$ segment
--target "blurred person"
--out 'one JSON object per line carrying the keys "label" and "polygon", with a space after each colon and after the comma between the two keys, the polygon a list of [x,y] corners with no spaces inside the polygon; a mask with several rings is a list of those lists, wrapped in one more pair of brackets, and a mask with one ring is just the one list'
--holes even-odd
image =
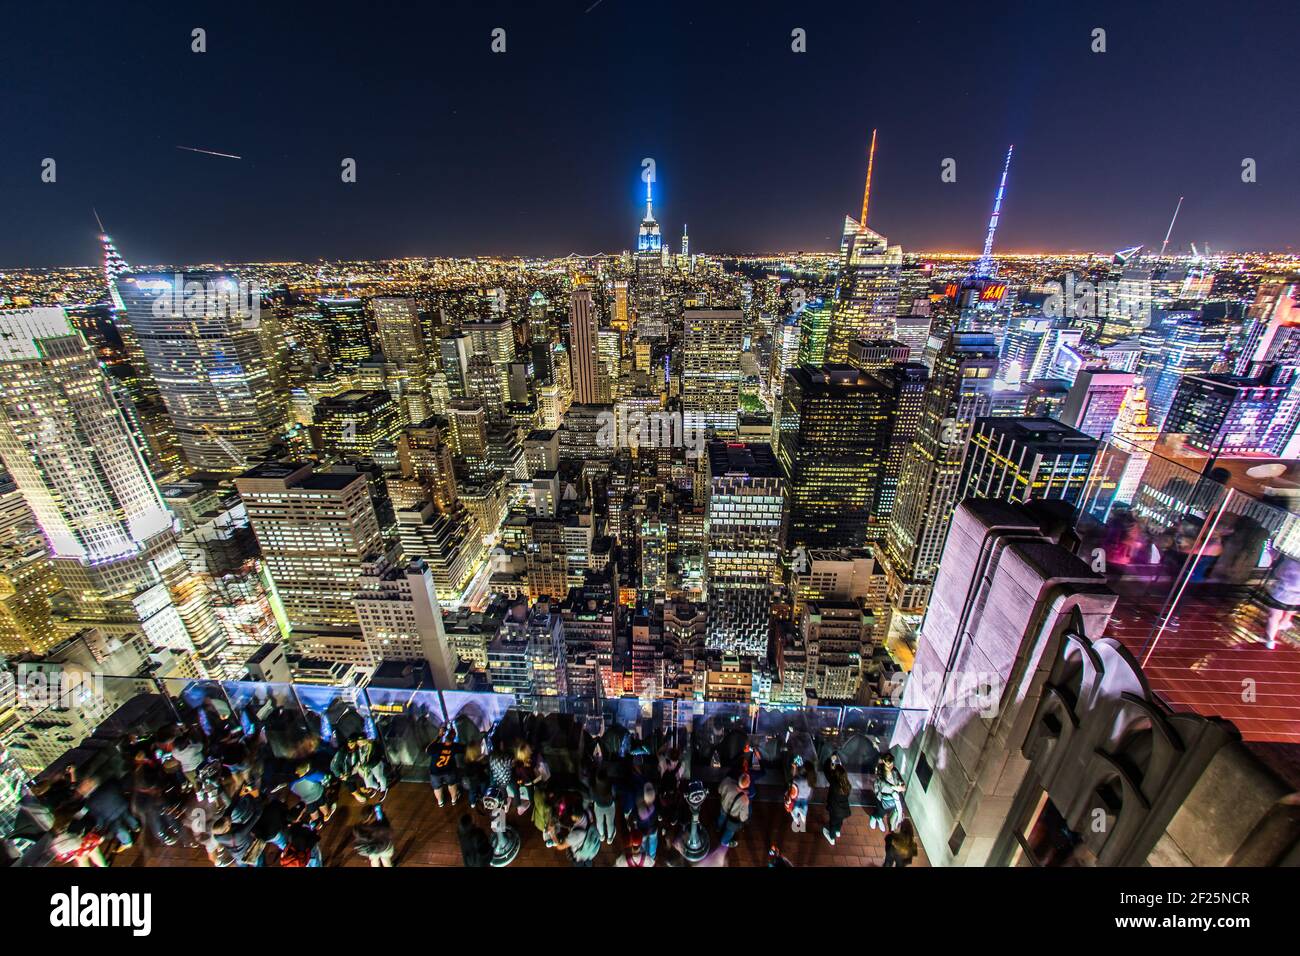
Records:
{"label": "blurred person", "polygon": [[654,856],[646,851],[642,835],[638,832],[633,832],[629,837],[624,852],[616,859],[614,866],[621,867],[642,868],[655,866],[656,862]]}
{"label": "blurred person", "polygon": [[1296,613],[1300,608],[1300,561],[1285,552],[1277,550],[1267,578],[1258,597],[1268,612],[1265,625],[1265,647],[1270,650],[1275,649],[1277,636],[1291,627]]}
{"label": "blurred person", "polygon": [[602,845],[599,833],[590,814],[578,807],[571,809],[567,822],[568,827],[563,844],[573,865],[579,867],[592,867]]}
{"label": "blurred person", "polygon": [[717,825],[721,830],[721,844],[731,847],[735,845],[737,835],[749,818],[750,812],[750,797],[748,793],[751,781],[747,773],[742,773],[739,778],[725,777],[718,785],[720,812]]}
{"label": "blurred person", "polygon": [[773,844],[768,849],[767,867],[774,868],[793,867],[793,863],[782,853],[777,845]]}
{"label": "blurred person", "polygon": [[617,834],[616,815],[616,797],[613,784],[607,767],[603,765],[597,768],[591,788],[594,818],[603,843],[612,844]]}
{"label": "blurred person", "polygon": [[490,782],[489,764],[481,743],[473,743],[466,748],[463,758],[461,770],[461,785],[466,794],[469,808],[475,808],[479,804]]}
{"label": "blurred person", "polygon": [[642,792],[637,798],[632,819],[633,829],[642,835],[645,849],[651,858],[655,857],[658,846],[659,830],[659,817],[654,784],[648,781],[643,786]]}
{"label": "blurred person", "polygon": [[448,797],[453,807],[460,799],[460,785],[464,768],[464,748],[455,742],[455,729],[451,724],[447,724],[437,740],[429,745],[430,762],[429,775],[436,801],[439,808],[445,807]]}
{"label": "blurred person", "polygon": [[917,847],[912,824],[910,820],[902,820],[897,829],[887,835],[885,841],[885,858],[882,867],[904,867],[910,865],[917,854]]}
{"label": "blurred person", "polygon": [[115,843],[118,851],[132,846],[142,824],[131,812],[130,804],[121,784],[115,779],[104,779],[91,775],[76,783],[76,792],[82,797],[85,813],[90,819],[94,830]]}
{"label": "blurred person", "polygon": [[353,845],[356,852],[368,861],[371,867],[390,868],[394,865],[395,844],[393,828],[385,816],[381,807],[377,805],[366,808],[360,823],[353,827]]}
{"label": "blurred person", "polygon": [[475,826],[472,816],[463,813],[458,824],[458,841],[461,851],[463,864],[467,867],[490,867],[493,856],[492,840],[482,828]]}
{"label": "blurred person", "polygon": [[791,816],[791,832],[806,832],[808,811],[813,789],[809,776],[809,769],[804,763],[802,757],[796,756],[793,762],[793,776],[787,800],[787,808]]}

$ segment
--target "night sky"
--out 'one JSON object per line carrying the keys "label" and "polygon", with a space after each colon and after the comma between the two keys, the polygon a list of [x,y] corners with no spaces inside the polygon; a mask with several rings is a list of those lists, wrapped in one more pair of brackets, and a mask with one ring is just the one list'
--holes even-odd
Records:
{"label": "night sky", "polygon": [[[1001,251],[1111,249],[1160,241],[1179,194],[1187,195],[1171,248],[1291,249],[1300,217],[1300,128],[1294,112],[1300,3],[1060,3],[927,3],[571,0],[385,3],[68,4],[30,0],[6,13],[0,157],[0,267],[97,263],[94,205],[130,263],[164,263],[483,254],[555,255],[619,251],[632,245],[641,212],[640,160],[657,160],[656,213],[674,250],[686,220],[696,252],[832,250],[844,215],[859,211],[870,129],[879,127],[871,225],[906,248],[979,250],[1006,145],[1016,145],[998,245]],[[190,30],[205,27],[209,52],[192,54]],[[1241,183],[1242,157],[1258,161],[1258,183]],[[57,159],[57,183],[40,182],[42,158]],[[340,182],[342,158],[357,159],[357,183]],[[490,52],[490,31],[507,29],[507,53]],[[1108,53],[1089,51],[1095,26],[1106,28]],[[944,157],[957,159],[957,183],[939,181]],[[807,30],[808,53],[790,52],[794,27]],[[183,152],[178,144],[240,155],[234,160]]]}

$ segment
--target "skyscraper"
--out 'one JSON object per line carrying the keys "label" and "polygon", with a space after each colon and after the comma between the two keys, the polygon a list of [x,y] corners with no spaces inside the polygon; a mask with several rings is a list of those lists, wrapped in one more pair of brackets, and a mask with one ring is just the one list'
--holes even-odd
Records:
{"label": "skyscraper", "polygon": [[873,129],[862,207],[859,221],[846,215],[842,232],[841,249],[842,259],[839,283],[836,289],[833,314],[827,346],[826,361],[836,363],[847,362],[849,343],[856,339],[893,339],[896,334],[894,317],[897,310],[903,257],[901,246],[889,246],[887,238],[868,228],[868,214],[876,135]]}
{"label": "skyscraper", "polygon": [[360,634],[354,598],[363,561],[382,552],[382,540],[365,473],[313,473],[312,465],[267,463],[248,470],[235,481],[295,640],[314,633]]}
{"label": "skyscraper", "polygon": [[1134,384],[1136,377],[1132,372],[1117,372],[1104,369],[1084,369],[1079,372],[1061,409],[1060,420],[1066,424],[1096,438],[1109,437],[1127,395]]}
{"label": "skyscraper", "polygon": [[872,373],[891,391],[891,432],[888,453],[882,469],[877,513],[886,530],[896,504],[902,474],[921,426],[928,392],[929,373],[926,367],[918,362],[894,363]]}
{"label": "skyscraper", "polygon": [[319,309],[319,322],[326,344],[329,360],[348,370],[354,370],[371,355],[372,347],[370,328],[362,301],[353,297],[322,297],[316,301]]}
{"label": "skyscraper", "polygon": [[602,384],[605,380],[604,368],[600,360],[597,316],[590,288],[584,284],[573,289],[570,299],[570,361],[574,402],[578,404],[599,404],[609,401],[607,383],[602,394]]}
{"label": "skyscraper", "polygon": [[201,662],[216,659],[223,638],[210,606],[194,586],[177,545],[173,519],[149,473],[93,352],[59,307],[0,311],[0,456],[46,537],[56,572],[73,603],[70,627],[98,625],[108,632],[144,634],[150,646],[197,654]]}
{"label": "skyscraper", "polygon": [[314,408],[314,428],[322,451],[329,455],[348,460],[372,457],[378,444],[395,442],[406,422],[404,411],[386,390],[369,391],[351,390],[339,395],[323,399]]}
{"label": "skyscraper", "polygon": [[744,313],[737,309],[689,309],[685,311],[682,353],[682,407],[687,432],[694,434],[706,428],[710,435],[722,438],[736,437],[741,374],[739,362],[744,336]]}
{"label": "skyscraper", "polygon": [[646,178],[646,202],[645,215],[639,227],[637,245],[637,252],[659,254],[662,246],[662,239],[659,225],[654,217],[652,205],[653,197],[653,179]]}
{"label": "skyscraper", "polygon": [[426,348],[415,303],[412,299],[379,297],[372,301],[379,341],[386,360],[396,366],[401,387],[401,399],[406,407],[409,421],[416,423],[423,421],[429,413],[429,367]]}
{"label": "skyscraper", "polygon": [[8,474],[0,473],[0,655],[28,652],[42,653],[59,641],[62,636],[52,616],[51,598],[60,588],[46,544],[30,508]]}
{"label": "skyscraper", "polygon": [[710,441],[707,451],[708,493],[705,523],[706,552],[705,567],[708,613],[706,643],[709,648],[766,658],[771,624],[771,589],[784,545],[786,491],[780,468],[769,445]]}
{"label": "skyscraper", "polygon": [[417,559],[401,565],[390,565],[384,562],[371,562],[365,568],[354,600],[362,633],[373,661],[428,661],[435,687],[440,690],[454,690],[458,655],[450,648],[443,626],[442,614],[431,571],[424,561]]}
{"label": "skyscraper", "polygon": [[884,533],[879,506],[883,472],[889,456],[894,392],[869,373],[846,365],[826,365],[819,368],[799,366],[788,372],[783,390],[776,455],[784,473],[789,499],[788,546],[816,548],[856,547]]}
{"label": "skyscraper", "polygon": [[960,477],[973,420],[988,415],[999,355],[994,337],[989,333],[953,332],[938,354],[918,433],[900,475],[898,495],[889,524],[885,552],[889,570],[891,606],[911,614],[925,608],[953,508],[960,493]]}
{"label": "skyscraper", "polygon": [[285,430],[287,403],[276,393],[259,330],[258,292],[229,273],[193,272],[172,275],[139,273],[120,276],[117,283],[125,308],[126,319],[156,384],[187,462],[195,469],[230,473],[244,469],[248,461],[264,455]]}
{"label": "skyscraper", "polygon": [[1033,500],[1060,500],[1077,506],[1084,492],[1099,445],[1096,439],[1056,420],[1044,418],[979,418],[974,422],[962,474],[960,498],[970,497],[991,498],[1017,503]]}

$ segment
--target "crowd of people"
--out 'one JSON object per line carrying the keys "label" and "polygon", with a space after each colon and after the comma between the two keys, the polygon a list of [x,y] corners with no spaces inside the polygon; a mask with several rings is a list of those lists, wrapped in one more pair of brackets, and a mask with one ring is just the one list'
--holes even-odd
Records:
{"label": "crowd of people", "polygon": [[[543,842],[577,866],[593,866],[603,847],[614,846],[618,867],[723,865],[748,823],[757,789],[784,794],[791,833],[806,834],[815,795],[824,788],[824,820],[819,837],[834,846],[851,814],[861,811],[885,836],[885,866],[907,866],[917,855],[916,841],[903,812],[904,783],[888,752],[872,756],[874,771],[858,802],[839,750],[830,744],[793,746],[774,741],[765,759],[740,726],[716,725],[686,736],[686,746],[655,732],[642,737],[615,721],[595,734],[573,717],[510,711],[493,723],[465,713],[447,724],[409,712],[377,734],[375,724],[341,699],[323,715],[260,699],[234,709],[209,700],[166,705],[163,718],[142,722],[115,739],[94,737],[27,787],[15,831],[6,839],[7,861],[30,865],[109,866],[117,853],[144,842],[201,848],[214,866],[322,867],[322,833],[343,802],[357,807],[348,850],[379,868],[399,864],[394,826],[383,806],[391,784],[427,771],[432,804],[460,808],[457,836],[465,866],[500,865],[503,833],[532,824]],[[685,796],[693,765],[716,782],[717,815],[698,818],[697,827],[715,826],[707,854],[689,842],[693,812]],[[774,844],[767,857],[771,866],[790,866],[789,858]]]}

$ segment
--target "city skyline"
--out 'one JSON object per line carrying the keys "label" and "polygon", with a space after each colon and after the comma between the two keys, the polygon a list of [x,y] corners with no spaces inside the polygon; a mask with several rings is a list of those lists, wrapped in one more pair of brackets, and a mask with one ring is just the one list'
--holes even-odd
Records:
{"label": "city skyline", "polygon": [[[95,241],[87,227],[94,207],[114,235],[130,236],[130,262],[250,262],[462,256],[551,257],[621,251],[636,225],[642,159],[656,161],[655,208],[669,245],[690,222],[694,249],[720,254],[834,250],[841,217],[857,209],[871,129],[878,129],[872,224],[906,248],[978,253],[1006,145],[1017,144],[999,240],[1003,252],[1101,250],[1160,242],[1179,196],[1186,196],[1170,249],[1287,250],[1300,206],[1293,170],[1300,140],[1281,120],[1284,108],[1268,80],[1285,54],[1287,8],[1275,8],[1272,30],[1214,31],[1210,8],[1180,7],[1181,43],[1164,42],[1170,10],[945,10],[925,19],[885,9],[830,14],[761,6],[740,23],[713,11],[670,10],[648,20],[634,9],[608,3],[572,11],[439,12],[435,28],[409,13],[409,41],[394,41],[388,21],[341,30],[338,18],[266,11],[252,33],[235,12],[89,13],[85,37],[66,33],[39,11],[22,12],[36,48],[63,52],[66,64],[104,71],[102,89],[81,92],[53,124],[35,101],[79,80],[80,70],[21,83],[5,109],[27,146],[0,161],[20,231],[0,238],[0,260],[8,269],[94,262]],[[1226,84],[1185,53],[1211,49],[1236,72]],[[546,70],[556,102],[578,102],[549,121],[537,110],[549,90],[529,81]],[[763,76],[770,84],[751,91],[727,84],[728,75]],[[97,65],[106,48],[136,56],[109,69]],[[864,69],[872,82],[844,108],[844,89],[861,86]],[[206,53],[190,51],[194,27],[206,30]],[[41,182],[43,159],[57,160],[57,181]],[[340,181],[344,158],[356,159],[356,182]],[[1090,51],[1096,27],[1106,29],[1107,52]],[[491,31],[506,29],[506,51],[493,54]],[[1244,158],[1257,162],[1257,181],[1241,182]],[[956,181],[941,181],[941,163],[956,159]],[[145,129],[116,116],[128,101]],[[793,29],[806,31],[806,53],[793,52]],[[989,37],[987,44],[965,42],[971,28]],[[648,75],[621,66],[650,61]],[[28,74],[21,47],[13,70]],[[431,46],[439,67],[422,68]]]}
{"label": "city skyline", "polygon": [[[1298,8],[1227,18],[1208,4],[1058,10],[1032,5],[814,10],[763,2],[736,9],[561,0],[478,9],[370,8],[21,11],[0,121],[22,145],[0,157],[10,222],[0,238],[0,267],[0,866],[171,867],[591,866],[1278,867],[1300,863],[1300,249],[1293,246],[1300,133],[1286,118]],[[1239,926],[1250,918],[1200,916],[1162,925]]]}

